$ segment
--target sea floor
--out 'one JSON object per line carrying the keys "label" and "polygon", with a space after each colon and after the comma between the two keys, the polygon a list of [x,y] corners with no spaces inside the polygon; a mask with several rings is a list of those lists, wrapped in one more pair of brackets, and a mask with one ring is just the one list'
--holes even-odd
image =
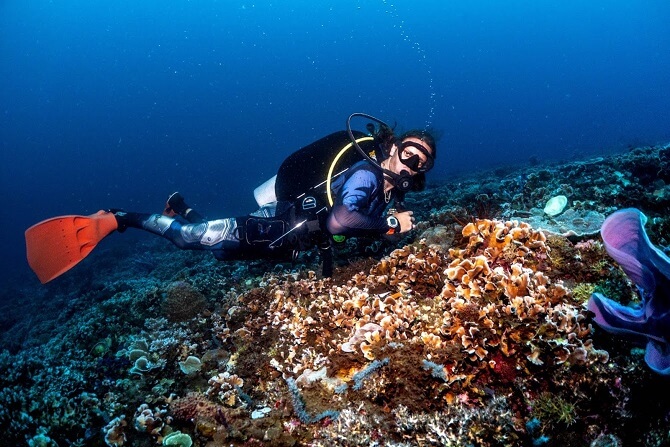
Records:
{"label": "sea floor", "polygon": [[[406,200],[419,220],[418,230],[400,241],[349,240],[337,249],[335,276],[321,279],[317,256],[308,253],[294,263],[218,262],[207,253],[180,251],[164,240],[148,236],[124,244],[125,234],[111,236],[75,269],[45,286],[19,280],[0,293],[0,424],[3,428],[1,445],[61,446],[150,446],[154,445],[235,446],[657,446],[670,445],[670,379],[651,370],[644,361],[646,339],[610,334],[595,324],[586,304],[594,291],[633,307],[641,301],[636,288],[606,252],[598,231],[606,217],[620,208],[636,207],[646,214],[649,238],[662,250],[670,244],[670,145],[634,148],[624,154],[559,164],[504,168],[435,184]],[[543,211],[550,198],[566,196],[566,207],[552,218]],[[657,335],[667,337],[667,328],[657,327]]]}

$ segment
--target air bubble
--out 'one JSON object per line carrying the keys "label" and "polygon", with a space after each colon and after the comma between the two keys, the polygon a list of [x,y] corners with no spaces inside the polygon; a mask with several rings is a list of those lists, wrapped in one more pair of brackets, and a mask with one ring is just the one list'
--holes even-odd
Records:
{"label": "air bubble", "polygon": [[382,0],[386,13],[391,15],[395,22],[392,26],[399,30],[399,34],[404,42],[410,42],[411,46],[416,53],[417,58],[419,62],[424,68],[428,78],[428,91],[429,109],[425,124],[425,129],[431,127],[433,122],[436,103],[436,95],[433,84],[433,76],[431,67],[426,53],[421,46],[419,41],[412,38],[410,34],[406,32],[404,27],[405,21],[400,18],[398,11],[394,4],[388,4],[386,0]]}

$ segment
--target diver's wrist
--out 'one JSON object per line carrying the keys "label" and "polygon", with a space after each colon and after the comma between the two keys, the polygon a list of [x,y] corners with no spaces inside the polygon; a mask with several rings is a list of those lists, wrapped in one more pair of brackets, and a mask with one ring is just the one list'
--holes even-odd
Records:
{"label": "diver's wrist", "polygon": [[386,233],[388,235],[392,235],[400,232],[400,223],[398,219],[393,215],[391,215],[386,218],[387,228],[388,226]]}

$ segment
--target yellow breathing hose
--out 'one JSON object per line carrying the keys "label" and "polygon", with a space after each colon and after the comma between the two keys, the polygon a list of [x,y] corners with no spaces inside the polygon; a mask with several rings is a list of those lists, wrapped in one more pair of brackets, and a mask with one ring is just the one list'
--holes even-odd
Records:
{"label": "yellow breathing hose", "polygon": [[[334,159],[330,166],[327,177],[326,185],[327,197],[330,208],[334,203],[332,196],[331,183],[333,172],[337,163],[343,154],[354,145],[350,142],[340,150],[340,151]],[[367,137],[362,137],[355,140],[357,144],[364,141],[370,141],[375,139],[370,136],[365,136]]]}

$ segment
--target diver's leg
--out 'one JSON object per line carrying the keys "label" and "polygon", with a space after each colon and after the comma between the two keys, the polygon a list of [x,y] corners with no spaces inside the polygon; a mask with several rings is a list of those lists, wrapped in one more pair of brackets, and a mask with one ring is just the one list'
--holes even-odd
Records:
{"label": "diver's leg", "polygon": [[319,251],[320,256],[322,264],[322,275],[324,278],[328,278],[332,277],[333,273],[333,250],[332,245],[329,240],[325,240],[320,244],[318,245]]}
{"label": "diver's leg", "polygon": [[118,231],[122,232],[129,228],[138,228],[161,236],[169,240],[181,249],[218,251],[216,250],[227,250],[236,251],[241,247],[237,235],[237,219],[233,218],[221,219],[190,224],[183,224],[174,218],[160,214],[137,213],[120,211],[113,211],[118,224]]}
{"label": "diver's leg", "polygon": [[278,218],[266,218],[250,215],[237,218],[221,219],[192,224],[183,224],[177,219],[160,214],[137,213],[112,210],[118,224],[118,231],[122,232],[129,228],[138,228],[161,236],[182,249],[199,250],[210,250],[219,260],[252,259],[272,259],[289,258],[293,248],[292,238],[296,234],[289,231],[288,222]]}
{"label": "diver's leg", "polygon": [[171,217],[178,215],[184,218],[190,223],[201,223],[207,221],[202,215],[186,204],[184,197],[178,192],[174,192],[168,197],[165,208],[163,212],[164,215]]}

